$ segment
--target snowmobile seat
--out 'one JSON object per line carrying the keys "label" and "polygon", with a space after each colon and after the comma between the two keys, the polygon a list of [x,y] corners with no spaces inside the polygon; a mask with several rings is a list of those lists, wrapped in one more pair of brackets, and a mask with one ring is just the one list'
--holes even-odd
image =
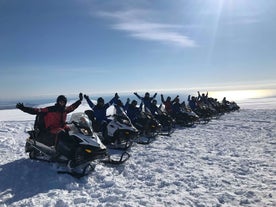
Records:
{"label": "snowmobile seat", "polygon": [[37,113],[34,124],[34,128],[37,132],[37,130],[41,132],[44,131],[46,131],[45,123],[44,119],[45,115],[45,113],[39,113],[38,115]]}
{"label": "snowmobile seat", "polygon": [[50,133],[49,130],[46,129],[45,125],[44,116],[45,118],[45,113],[39,113],[38,115],[37,113],[34,124],[34,129],[32,135],[31,133],[31,138],[48,146],[54,146],[55,144],[55,140],[56,136]]}
{"label": "snowmobile seat", "polygon": [[95,132],[99,132],[101,131],[101,127],[99,123],[97,122],[95,117],[94,115],[94,111],[92,110],[86,110],[85,113],[92,122],[92,127]]}

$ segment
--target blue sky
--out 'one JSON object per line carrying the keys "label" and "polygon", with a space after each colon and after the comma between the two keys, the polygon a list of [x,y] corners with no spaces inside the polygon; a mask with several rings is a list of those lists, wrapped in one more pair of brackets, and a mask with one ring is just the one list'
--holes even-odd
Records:
{"label": "blue sky", "polygon": [[276,89],[276,84],[276,11],[276,0],[176,0],[172,1],[162,0],[155,1],[151,0],[112,0],[108,1],[98,0],[49,0],[45,1],[29,0],[0,0],[0,100],[33,97],[42,97],[50,95],[86,93],[91,96],[105,93],[142,92],[148,91],[153,92],[179,91],[251,89]]}

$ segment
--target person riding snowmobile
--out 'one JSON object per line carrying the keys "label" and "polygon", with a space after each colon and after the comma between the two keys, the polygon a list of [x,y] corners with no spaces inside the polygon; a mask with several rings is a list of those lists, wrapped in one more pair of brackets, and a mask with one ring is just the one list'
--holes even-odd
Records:
{"label": "person riding snowmobile", "polygon": [[141,96],[136,93],[138,92],[134,92],[134,96],[135,95],[143,102],[145,107],[148,108],[149,108],[152,101],[156,96],[157,94],[156,92],[151,98],[150,95],[147,91],[144,96],[145,97],[141,97]]}
{"label": "person riding snowmobile", "polygon": [[103,132],[104,131],[106,126],[109,121],[106,113],[108,108],[114,103],[118,100],[119,97],[117,93],[115,93],[115,96],[107,103],[105,103],[103,98],[101,97],[100,96],[97,100],[97,104],[96,105],[90,100],[89,96],[85,95],[84,96],[84,97],[92,110],[93,110],[93,114],[96,123],[94,123],[95,128],[94,130],[99,132],[99,131]]}
{"label": "person riding snowmobile", "polygon": [[17,103],[16,107],[22,111],[33,115],[37,115],[35,123],[35,126],[39,131],[38,141],[48,146],[55,146],[57,143],[59,138],[62,137],[62,138],[66,137],[69,127],[65,124],[66,120],[67,114],[73,111],[80,105],[83,98],[82,92],[79,95],[79,100],[75,102],[70,106],[66,106],[67,99],[63,94],[57,97],[55,105],[43,108],[37,108],[27,107],[22,103]]}
{"label": "person riding snowmobile", "polygon": [[198,102],[197,98],[193,96],[192,95],[192,98],[190,94],[188,97],[188,104],[192,111],[195,111],[196,110],[198,106]]}
{"label": "person riding snowmobile", "polygon": [[169,114],[173,113],[172,112],[172,106],[175,102],[178,97],[180,96],[177,95],[172,101],[170,96],[168,96],[165,101],[164,98],[163,94],[161,94],[161,100],[162,104],[164,104],[166,112]]}
{"label": "person riding snowmobile", "polygon": [[127,113],[127,115],[130,119],[132,123],[136,123],[134,122],[140,117],[142,109],[142,102],[138,108],[137,103],[137,101],[136,100],[132,100],[131,104],[130,102],[129,104],[130,100],[128,98],[125,106],[125,109]]}

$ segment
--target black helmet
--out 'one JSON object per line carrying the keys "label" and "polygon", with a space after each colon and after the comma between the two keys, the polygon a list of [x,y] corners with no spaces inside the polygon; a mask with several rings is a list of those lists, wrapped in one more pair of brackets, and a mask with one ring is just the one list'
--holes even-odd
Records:
{"label": "black helmet", "polygon": [[56,103],[59,103],[60,101],[64,101],[66,105],[67,101],[67,98],[63,95],[59,95],[57,98]]}
{"label": "black helmet", "polygon": [[137,105],[137,101],[136,100],[132,100],[131,105],[136,106]]}
{"label": "black helmet", "polygon": [[123,106],[123,104],[121,100],[118,100],[117,103],[118,106]]}
{"label": "black helmet", "polygon": [[100,96],[97,100],[97,103],[104,103],[104,99],[101,97]]}

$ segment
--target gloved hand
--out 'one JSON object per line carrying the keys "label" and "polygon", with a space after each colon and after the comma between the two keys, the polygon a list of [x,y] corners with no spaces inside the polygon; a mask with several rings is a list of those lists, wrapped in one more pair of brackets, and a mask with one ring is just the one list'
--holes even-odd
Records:
{"label": "gloved hand", "polygon": [[138,95],[137,92],[134,92],[135,95]]}
{"label": "gloved hand", "polygon": [[22,104],[24,103],[18,103],[16,104],[16,108],[17,108],[21,110],[22,110],[26,107]]}
{"label": "gloved hand", "polygon": [[89,96],[88,97],[85,93],[84,96],[84,97],[86,100],[90,97]]}
{"label": "gloved hand", "polygon": [[127,100],[128,104],[130,101],[130,99],[128,97]]}
{"label": "gloved hand", "polygon": [[79,100],[82,101],[83,99],[83,94],[81,93],[79,93]]}
{"label": "gloved hand", "polygon": [[115,98],[118,99],[119,99],[119,97],[118,93],[115,93]]}

